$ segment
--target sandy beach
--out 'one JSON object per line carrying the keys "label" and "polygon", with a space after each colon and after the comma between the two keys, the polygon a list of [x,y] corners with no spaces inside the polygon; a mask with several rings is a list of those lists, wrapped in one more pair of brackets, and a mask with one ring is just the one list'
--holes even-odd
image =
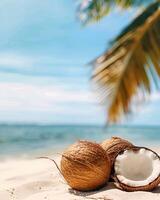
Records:
{"label": "sandy beach", "polygon": [[[115,188],[114,184],[110,183],[106,186],[100,190],[92,192],[80,192],[74,191],[68,187],[63,178],[58,171],[56,167],[53,162],[45,159],[9,159],[0,163],[0,200],[45,200],[43,199],[50,200],[73,200],[90,199],[109,200],[107,199],[116,200],[160,200],[160,186],[152,192],[125,192]],[[58,164],[60,160],[60,156],[53,156]],[[160,149],[156,149],[157,152],[160,153]]]}

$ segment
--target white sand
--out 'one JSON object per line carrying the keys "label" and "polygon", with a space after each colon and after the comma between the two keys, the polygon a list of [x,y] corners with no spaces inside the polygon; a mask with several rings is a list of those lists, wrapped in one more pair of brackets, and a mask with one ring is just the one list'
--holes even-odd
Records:
{"label": "white sand", "polygon": [[[109,183],[106,187],[98,191],[84,193],[80,192],[76,192],[70,189],[65,183],[54,164],[51,161],[43,159],[37,160],[10,160],[0,163],[0,200],[73,200],[90,199],[105,200],[109,199],[116,200],[160,200],[160,186],[152,192],[126,192],[119,190],[114,187],[113,183]],[[60,158],[55,158],[58,163]],[[157,151],[160,153],[160,150]]]}

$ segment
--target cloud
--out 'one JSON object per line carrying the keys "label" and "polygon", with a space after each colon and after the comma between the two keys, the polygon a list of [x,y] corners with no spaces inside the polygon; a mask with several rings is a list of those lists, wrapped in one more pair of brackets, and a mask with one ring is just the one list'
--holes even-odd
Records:
{"label": "cloud", "polygon": [[0,85],[1,96],[0,101],[0,122],[5,122],[36,123],[63,123],[76,124],[74,123],[83,124],[100,124],[104,121],[103,110],[104,109],[97,105],[96,100],[94,96],[91,92],[80,90],[66,90],[61,87],[39,84],[31,83],[33,84],[23,83],[13,83],[1,82]]}
{"label": "cloud", "polygon": [[23,66],[28,66],[28,67],[33,65],[33,59],[13,53],[1,53],[0,56],[0,66],[4,67],[8,67],[18,69],[25,67]]}
{"label": "cloud", "polygon": [[160,123],[160,108],[159,104],[160,100],[160,94],[159,92],[155,92],[148,96],[147,101],[142,104],[140,104],[137,110],[135,110],[133,117],[133,122],[132,120],[131,124],[138,124],[155,125],[159,125]]}
{"label": "cloud", "polygon": [[48,86],[32,84],[33,85],[18,83],[0,83],[1,98],[0,99],[0,110],[30,110],[34,111],[35,110],[52,111],[61,110],[61,106],[63,108],[64,105],[71,104],[75,104],[79,105],[84,104],[95,104],[96,102],[95,98],[91,92],[83,91],[78,91],[64,90],[64,89],[52,86]]}
{"label": "cloud", "polygon": [[84,78],[86,79],[89,68],[87,68],[83,67],[84,63],[80,61],[79,62],[75,59],[62,58],[48,55],[49,56],[41,55],[23,55],[19,53],[13,52],[2,52],[4,53],[0,53],[0,72],[12,73],[28,75],[33,76],[44,76],[65,77],[79,77]]}
{"label": "cloud", "polygon": [[156,100],[160,101],[160,92],[155,92],[151,94],[150,99],[152,101],[158,101]]}

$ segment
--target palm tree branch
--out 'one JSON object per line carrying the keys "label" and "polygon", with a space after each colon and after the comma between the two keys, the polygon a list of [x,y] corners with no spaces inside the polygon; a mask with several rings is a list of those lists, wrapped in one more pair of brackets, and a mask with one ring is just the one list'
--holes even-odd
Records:
{"label": "palm tree branch", "polygon": [[158,1],[155,2],[147,7],[146,10],[136,17],[133,22],[123,29],[121,32],[112,42],[113,43],[117,41],[121,38],[126,34],[131,31],[132,31],[145,23],[146,19],[148,19],[148,17],[149,17],[159,8],[160,2]]}
{"label": "palm tree branch", "polygon": [[115,0],[81,0],[81,2],[78,7],[78,11],[80,19],[86,24],[86,23],[93,22],[100,20],[107,15],[117,6],[123,9],[126,9],[132,6],[134,7],[143,6],[141,5],[145,6],[149,4],[147,3],[152,3],[155,1],[153,0]]}
{"label": "palm tree branch", "polygon": [[[160,38],[159,34],[160,29],[159,25],[160,21],[160,11],[158,8],[153,14],[146,19],[144,24],[135,29],[131,32],[129,32],[121,38],[117,42],[110,51],[101,56],[100,62],[96,62],[96,65],[93,76],[93,79],[97,81],[103,89],[103,101],[106,102],[110,99],[109,109],[108,113],[109,121],[116,121],[121,114],[130,112],[130,103],[132,98],[137,92],[138,88],[144,91],[151,92],[151,82],[149,76],[154,77],[156,73],[160,77]],[[150,69],[154,68],[154,72],[155,73]]]}
{"label": "palm tree branch", "polygon": [[[137,29],[137,32],[135,32],[139,34],[136,34],[136,40],[130,52],[126,58],[125,59],[124,64],[125,62],[124,69],[124,70],[122,74],[121,75],[122,79],[125,73],[126,71],[126,70],[128,67],[128,65],[130,61],[134,56],[135,51],[137,50],[137,46],[141,44],[141,40],[142,40],[144,35],[145,35],[147,30],[154,24],[158,17],[159,19],[160,15],[160,10],[157,11],[157,12],[153,14],[152,19],[150,18],[151,19],[147,22],[149,23],[145,23],[144,26],[140,27],[138,31]],[[117,91],[118,90],[118,86],[120,86],[121,80],[121,79],[119,79],[119,83],[117,87]],[[152,41],[152,37],[150,37],[151,39]],[[152,44],[154,44],[153,42]],[[156,46],[157,48],[157,45]]]}

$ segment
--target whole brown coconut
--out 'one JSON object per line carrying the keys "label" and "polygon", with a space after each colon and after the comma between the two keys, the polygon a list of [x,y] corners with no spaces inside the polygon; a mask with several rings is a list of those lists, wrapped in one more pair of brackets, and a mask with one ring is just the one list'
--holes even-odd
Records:
{"label": "whole brown coconut", "polygon": [[86,141],[79,141],[71,146],[63,153],[61,161],[61,172],[67,182],[71,188],[81,191],[85,191],[94,190],[99,188],[105,184],[108,180],[110,175],[111,167],[109,159],[106,154],[106,153],[102,147],[98,144]]}
{"label": "whole brown coconut", "polygon": [[129,148],[133,147],[134,145],[128,141],[119,137],[113,137],[110,139],[108,139],[102,142],[101,145],[102,147],[106,152],[110,159],[111,165],[112,167],[114,164],[114,162],[117,155],[122,151]]}

